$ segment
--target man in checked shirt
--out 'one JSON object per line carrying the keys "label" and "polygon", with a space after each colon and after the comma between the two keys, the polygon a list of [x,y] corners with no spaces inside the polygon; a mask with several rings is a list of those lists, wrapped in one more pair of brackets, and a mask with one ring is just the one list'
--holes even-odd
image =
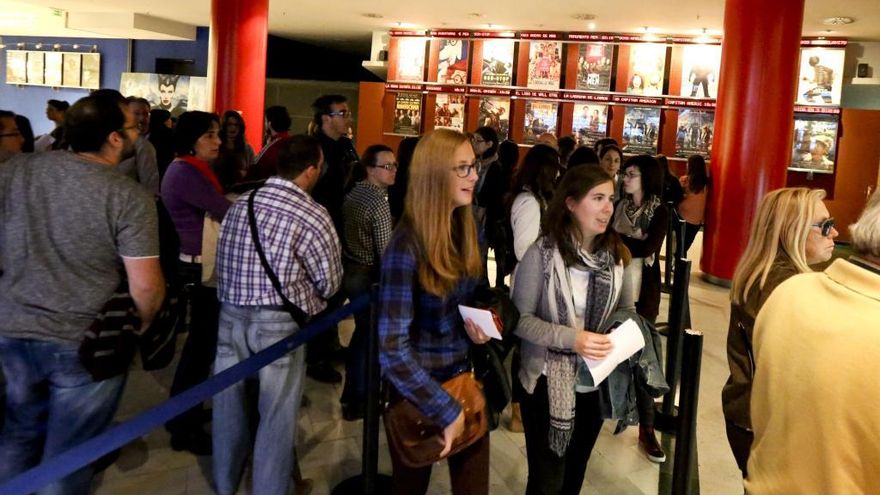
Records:
{"label": "man in checked shirt", "polygon": [[[325,308],[327,300],[339,289],[342,275],[340,243],[331,218],[326,209],[313,200],[309,193],[319,178],[323,157],[319,142],[313,137],[298,135],[283,140],[278,157],[278,175],[270,177],[253,199],[258,234],[268,262],[277,275],[286,297],[308,315],[315,315]],[[265,272],[254,246],[248,221],[246,193],[229,208],[221,228],[217,251],[218,297],[222,304],[218,335],[218,344],[214,373],[219,373],[297,331],[298,327]],[[253,456],[253,494],[286,494],[291,480],[296,423],[305,373],[304,348],[298,348],[259,371],[259,422]],[[214,475],[218,493],[223,495],[236,493],[250,441],[245,385],[239,382],[216,396],[213,407]]]}

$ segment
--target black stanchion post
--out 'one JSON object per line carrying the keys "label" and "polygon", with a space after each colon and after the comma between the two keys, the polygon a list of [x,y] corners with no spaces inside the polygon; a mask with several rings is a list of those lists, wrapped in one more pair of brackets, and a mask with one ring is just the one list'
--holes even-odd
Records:
{"label": "black stanchion post", "polygon": [[681,390],[681,403],[678,416],[679,420],[676,435],[672,484],[672,495],[691,495],[698,473],[696,462],[696,425],[699,390],[703,336],[701,332],[689,330],[684,334],[683,355],[682,362],[687,364],[688,373],[682,375]]}
{"label": "black stanchion post", "polygon": [[677,259],[676,264],[673,291],[671,295],[665,371],[667,382],[670,388],[669,392],[664,396],[662,407],[662,413],[671,417],[674,413],[674,402],[681,369],[681,361],[680,357],[682,336],[687,318],[689,281],[691,262],[683,259]]}
{"label": "black stanchion post", "polygon": [[356,494],[371,495],[382,495],[391,493],[391,476],[378,474],[379,424],[381,409],[380,382],[380,370],[378,356],[379,348],[376,303],[378,299],[379,287],[377,283],[371,287],[371,325],[367,340],[367,357],[364,371],[367,381],[366,402],[363,423],[362,473],[358,475],[343,481],[333,489],[332,495],[352,495]]}
{"label": "black stanchion post", "polygon": [[670,212],[667,230],[665,249],[664,274],[664,279],[663,286],[664,290],[670,290],[672,285],[672,278],[674,266],[674,262],[677,250],[674,249],[677,238],[675,236],[675,229],[678,223],[677,216],[674,212],[675,210],[674,205],[671,201],[666,203],[667,207]]}

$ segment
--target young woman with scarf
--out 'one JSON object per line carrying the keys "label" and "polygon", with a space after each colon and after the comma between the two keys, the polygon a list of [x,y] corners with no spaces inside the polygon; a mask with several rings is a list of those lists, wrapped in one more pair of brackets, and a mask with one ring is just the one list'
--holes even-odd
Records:
{"label": "young woman with scarf", "polygon": [[[632,284],[638,314],[651,322],[655,321],[659,311],[661,288],[659,253],[667,231],[669,211],[662,201],[662,171],[656,159],[648,155],[640,155],[629,158],[624,164],[623,186],[624,196],[616,206],[612,229],[619,233],[633,257],[633,264],[642,270],[632,270],[635,279]],[[654,400],[644,387],[637,384],[637,401],[640,425],[639,446],[651,461],[661,463],[666,457],[654,434]]]}
{"label": "young woman with scarf", "polygon": [[526,392],[521,402],[529,472],[526,494],[580,494],[588,461],[602,424],[598,392],[582,358],[602,359],[611,351],[611,343],[607,336],[595,333],[617,308],[633,309],[632,289],[627,285],[632,278],[625,275],[625,268],[630,262],[629,252],[616,232],[608,228],[613,217],[614,185],[611,177],[598,167],[577,167],[564,175],[543,217],[542,236],[528,249],[517,268],[513,299],[521,314],[515,333],[521,338],[521,365],[518,376]]}

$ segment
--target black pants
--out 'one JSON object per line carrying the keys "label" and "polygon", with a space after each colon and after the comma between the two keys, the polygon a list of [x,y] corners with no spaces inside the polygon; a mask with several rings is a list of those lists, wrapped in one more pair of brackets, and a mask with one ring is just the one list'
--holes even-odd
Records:
{"label": "black pants", "polygon": [[[344,404],[359,404],[364,402],[368,385],[366,378],[366,368],[369,334],[373,331],[371,327],[371,304],[366,309],[354,315],[355,327],[346,354],[346,371],[345,382],[340,402]],[[350,301],[369,294],[371,285],[378,280],[378,271],[376,266],[359,264],[345,260],[344,265],[343,290]]]}
{"label": "black pants", "polygon": [[[334,355],[340,348],[338,333],[338,324],[318,334],[307,343],[306,350],[306,362],[309,367],[316,366],[332,366]],[[345,296],[344,292],[340,290],[328,299],[326,309],[310,318],[310,322],[316,322],[326,318],[329,314],[343,306],[345,300]]]}
{"label": "black pants", "polygon": [[[220,305],[217,299],[216,289],[201,285],[201,265],[178,261],[178,276],[180,284],[189,286],[187,290],[191,308],[189,329],[170,391],[172,397],[204,381],[210,376],[217,346],[218,322]],[[199,430],[204,418],[200,404],[168,422],[165,426],[173,435]]]}
{"label": "black pants", "polygon": [[742,474],[744,480],[747,476],[747,465],[751,446],[754,440],[754,433],[746,429],[740,427],[729,421],[726,421],[726,431],[728,440],[738,466]]}
{"label": "black pants", "polygon": [[541,375],[532,394],[526,393],[521,400],[521,409],[526,443],[528,470],[527,495],[576,495],[580,493],[584,478],[587,464],[603,422],[600,411],[598,392],[576,393],[576,400],[574,424],[571,439],[562,459],[550,449],[548,437],[550,425],[550,416],[546,377]]}

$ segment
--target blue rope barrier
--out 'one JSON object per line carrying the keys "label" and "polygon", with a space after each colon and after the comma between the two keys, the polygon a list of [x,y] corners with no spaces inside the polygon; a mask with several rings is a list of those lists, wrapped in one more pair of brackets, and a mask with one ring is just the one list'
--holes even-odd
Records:
{"label": "blue rope barrier", "polygon": [[172,398],[101,434],[69,450],[64,452],[0,485],[0,495],[27,495],[58,479],[62,478],[138,438],[234,384],[245,379],[294,349],[302,345],[348,316],[366,309],[369,304],[369,295],[364,295],[330,314],[326,318],[308,325],[303,329],[251,357]]}

